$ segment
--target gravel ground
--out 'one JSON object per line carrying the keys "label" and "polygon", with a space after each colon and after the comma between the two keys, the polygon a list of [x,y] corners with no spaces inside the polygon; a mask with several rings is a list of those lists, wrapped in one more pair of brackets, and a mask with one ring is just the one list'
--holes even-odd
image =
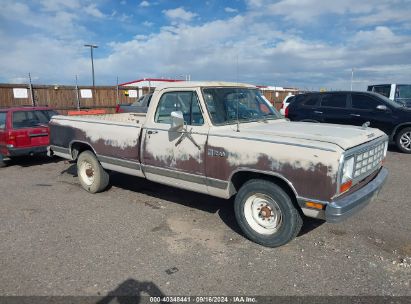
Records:
{"label": "gravel ground", "polygon": [[287,245],[277,249],[264,248],[245,239],[235,222],[232,202],[159,185],[137,178],[115,173],[111,177],[111,187],[105,192],[93,195],[82,190],[77,179],[75,165],[58,159],[45,159],[15,160],[7,167],[0,170],[0,270],[0,295],[105,295],[111,292],[125,294],[210,295],[392,295],[411,296],[410,280],[411,272],[410,204],[411,156],[390,150],[385,164],[391,174],[378,199],[358,214],[340,224],[330,224],[308,219],[299,236]]}

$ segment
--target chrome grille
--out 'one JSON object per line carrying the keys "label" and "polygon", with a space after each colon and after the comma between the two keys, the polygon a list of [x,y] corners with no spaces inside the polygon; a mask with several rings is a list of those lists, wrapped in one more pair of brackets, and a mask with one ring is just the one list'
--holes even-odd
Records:
{"label": "chrome grille", "polygon": [[385,149],[385,142],[381,142],[369,147],[368,147],[363,150],[357,152],[355,155],[354,180],[361,177],[367,175],[372,172],[380,166],[383,159],[384,159]]}

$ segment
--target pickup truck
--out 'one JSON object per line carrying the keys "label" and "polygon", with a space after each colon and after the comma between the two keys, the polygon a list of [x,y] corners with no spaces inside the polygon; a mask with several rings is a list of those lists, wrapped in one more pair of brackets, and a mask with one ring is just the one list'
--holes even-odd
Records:
{"label": "pickup truck", "polygon": [[283,118],[266,100],[255,86],[244,84],[220,82],[179,82],[156,88],[146,114],[124,113],[98,116],[80,117],[54,116],[50,122],[51,142],[48,155],[55,155],[77,162],[78,177],[83,188],[92,193],[103,191],[109,183],[109,171],[116,171],[172,186],[227,199],[234,197],[234,212],[238,223],[244,234],[254,242],[270,247],[282,246],[299,234],[305,216],[321,219],[331,222],[338,222],[355,213],[376,197],[386,179],[388,172],[382,165],[387,152],[388,138],[382,131],[373,128],[298,122],[291,122]]}

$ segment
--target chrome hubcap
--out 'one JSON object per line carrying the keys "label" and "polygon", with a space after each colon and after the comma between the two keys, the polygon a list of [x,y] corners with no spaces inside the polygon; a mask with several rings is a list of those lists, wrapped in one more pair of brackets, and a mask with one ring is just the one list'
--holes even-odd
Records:
{"label": "chrome hubcap", "polygon": [[263,194],[257,193],[258,194],[251,195],[246,201],[244,205],[244,214],[247,221],[251,228],[257,232],[261,234],[273,234],[277,232],[282,223],[282,213],[277,203],[272,198],[268,196]]}
{"label": "chrome hubcap", "polygon": [[80,165],[80,169],[79,172],[81,177],[85,184],[89,186],[93,184],[94,180],[94,170],[92,166],[89,162],[86,161],[82,161]]}
{"label": "chrome hubcap", "polygon": [[403,148],[408,151],[411,151],[411,132],[407,132],[403,134],[400,139],[400,143]]}

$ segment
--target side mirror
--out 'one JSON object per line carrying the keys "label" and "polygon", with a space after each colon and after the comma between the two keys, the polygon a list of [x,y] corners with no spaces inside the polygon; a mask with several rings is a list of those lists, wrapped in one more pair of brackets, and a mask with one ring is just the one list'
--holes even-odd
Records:
{"label": "side mirror", "polygon": [[171,117],[171,129],[174,130],[180,130],[183,128],[184,124],[184,120],[183,113],[180,111],[174,111],[170,113]]}
{"label": "side mirror", "polygon": [[387,111],[388,110],[387,106],[383,105],[378,105],[376,108],[377,110],[382,111]]}

